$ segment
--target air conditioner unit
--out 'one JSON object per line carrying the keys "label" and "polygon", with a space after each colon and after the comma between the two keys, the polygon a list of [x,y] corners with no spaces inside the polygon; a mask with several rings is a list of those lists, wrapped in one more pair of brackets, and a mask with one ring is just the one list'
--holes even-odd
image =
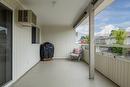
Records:
{"label": "air conditioner unit", "polygon": [[37,17],[36,16],[33,12],[32,10],[18,10],[18,23],[22,24],[24,26],[36,26],[37,21]]}

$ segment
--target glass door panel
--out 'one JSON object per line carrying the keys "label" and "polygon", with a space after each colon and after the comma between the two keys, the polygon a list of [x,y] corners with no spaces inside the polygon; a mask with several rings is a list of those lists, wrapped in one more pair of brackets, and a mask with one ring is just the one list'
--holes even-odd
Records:
{"label": "glass door panel", "polygon": [[6,33],[7,29],[3,27],[0,27],[0,84],[1,86],[4,82],[5,84],[6,79],[5,79],[6,65],[6,39],[7,33],[6,35],[7,31]]}
{"label": "glass door panel", "polygon": [[11,80],[12,80],[12,11],[8,8],[2,4],[0,2],[0,87],[5,84]]}

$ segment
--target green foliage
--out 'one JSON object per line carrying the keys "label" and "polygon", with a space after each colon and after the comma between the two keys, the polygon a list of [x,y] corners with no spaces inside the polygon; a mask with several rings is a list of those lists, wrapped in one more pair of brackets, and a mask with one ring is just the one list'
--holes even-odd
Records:
{"label": "green foliage", "polygon": [[82,35],[81,40],[85,39],[85,36],[83,36]]}
{"label": "green foliage", "polygon": [[[124,30],[120,29],[118,30],[114,30],[112,31],[110,36],[113,36],[116,40],[116,44],[123,45],[124,44],[124,40],[125,40],[127,36],[127,32]],[[123,48],[121,47],[112,47],[112,52],[115,53],[119,54],[120,56],[123,52]]]}
{"label": "green foliage", "polygon": [[119,55],[123,54],[123,48],[121,47],[112,47],[112,52],[115,53],[119,54]]}
{"label": "green foliage", "polygon": [[90,40],[89,36],[86,36],[85,38],[86,42],[88,42],[89,44]]}
{"label": "green foliage", "polygon": [[111,37],[112,35],[116,40],[116,44],[124,45],[122,44],[124,44],[124,40],[125,40],[127,36],[127,32],[125,30],[121,29],[117,30],[113,30],[111,33]]}
{"label": "green foliage", "polygon": [[82,36],[80,40],[83,40],[87,43],[89,43],[90,39],[89,40],[89,36],[85,35],[87,36]]}

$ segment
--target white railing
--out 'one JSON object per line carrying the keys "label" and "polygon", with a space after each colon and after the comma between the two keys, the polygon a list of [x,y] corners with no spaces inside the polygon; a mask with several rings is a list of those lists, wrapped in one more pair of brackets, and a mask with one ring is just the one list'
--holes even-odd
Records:
{"label": "white railing", "polygon": [[[117,56],[115,57],[113,54],[105,52],[95,52],[95,67],[97,71],[98,71],[111,80],[117,84],[121,87],[130,87],[130,81],[129,83],[130,79],[130,59],[126,58],[122,58]],[[84,51],[84,55],[83,57],[85,61],[89,64],[89,53],[88,49],[85,49],[85,47],[83,47]],[[100,45],[100,46],[109,47],[113,47],[109,45],[110,46],[106,45],[108,46],[104,45]],[[116,47],[125,47],[125,48],[128,46],[121,46],[117,45],[119,46],[116,45]]]}

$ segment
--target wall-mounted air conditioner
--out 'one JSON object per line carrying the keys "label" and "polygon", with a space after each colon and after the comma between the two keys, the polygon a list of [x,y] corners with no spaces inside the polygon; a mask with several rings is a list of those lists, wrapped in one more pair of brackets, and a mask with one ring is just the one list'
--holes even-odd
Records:
{"label": "wall-mounted air conditioner", "polygon": [[32,10],[18,10],[18,23],[22,24],[24,26],[36,26],[37,21],[37,17],[36,16],[33,12]]}

